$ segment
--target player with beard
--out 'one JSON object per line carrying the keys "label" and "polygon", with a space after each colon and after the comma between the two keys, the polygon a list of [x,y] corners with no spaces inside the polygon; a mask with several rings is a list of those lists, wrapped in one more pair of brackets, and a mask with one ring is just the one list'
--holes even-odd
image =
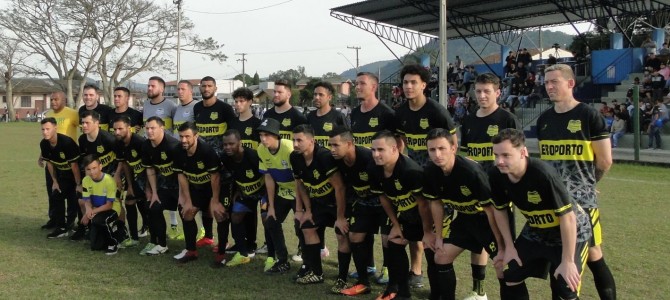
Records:
{"label": "player with beard", "polygon": [[[81,123],[83,134],[79,137],[78,141],[81,157],[91,154],[97,157],[102,168],[102,172],[113,176],[117,168],[116,156],[114,150],[116,141],[113,135],[107,131],[102,129],[100,125],[100,115],[94,110],[86,110],[81,115]],[[80,225],[70,237],[71,240],[80,240],[84,238],[86,226]],[[84,203],[80,198],[79,203],[82,215],[85,212]],[[80,167],[84,167],[82,164]]]}
{"label": "player with beard", "polygon": [[274,82],[275,85],[273,99],[274,108],[266,110],[263,119],[271,118],[278,121],[280,124],[280,130],[281,138],[291,141],[292,139],[292,130],[297,126],[303,124],[308,124],[307,120],[304,115],[290,104],[291,92],[292,85],[287,81],[282,79]]}
{"label": "player with beard", "polygon": [[[369,243],[365,242],[366,236],[370,236],[378,231],[379,221],[388,219],[380,205],[378,197],[371,194],[368,170],[368,166],[374,163],[371,150],[366,147],[355,145],[353,135],[346,128],[338,127],[331,132],[329,140],[330,150],[338,165],[338,169],[341,173],[345,183],[347,204],[351,206],[349,219],[349,232],[348,236],[350,248],[357,274],[368,274],[367,268],[371,260],[370,255],[372,251],[369,247]],[[370,293],[371,289],[368,276],[359,276],[356,284],[348,288],[341,290],[342,294],[352,296]]]}
{"label": "player with beard", "polygon": [[[396,117],[399,121],[398,132],[405,136],[407,147],[407,155],[423,167],[428,160],[428,154],[426,148],[426,138],[428,131],[434,128],[444,128],[452,134],[453,144],[458,145],[456,133],[456,127],[447,109],[435,101],[426,98],[424,91],[430,79],[430,73],[424,67],[417,65],[406,65],[401,71],[401,78],[403,82],[403,91],[407,101],[396,110]],[[409,244],[412,256],[411,287],[422,287],[421,262],[423,246],[420,242]],[[435,292],[433,286],[438,285],[434,281],[436,277],[433,255],[433,251],[429,249],[425,251],[427,263],[428,278],[431,283],[431,292]]]}
{"label": "player with beard", "polygon": [[[143,104],[143,119],[145,124],[150,117],[159,117],[167,128],[171,131],[176,110],[176,104],[172,101],[166,99],[163,95],[165,87],[165,82],[160,76],[153,76],[149,78],[147,89],[147,98]],[[179,240],[185,238],[178,230],[177,210],[169,212],[171,226],[167,236],[171,239]]]}
{"label": "player with beard", "polygon": [[179,141],[174,138],[170,132],[165,130],[165,124],[160,117],[153,116],[149,118],[145,123],[145,130],[147,138],[142,147],[142,165],[146,168],[147,180],[149,184],[148,203],[150,214],[150,231],[151,237],[150,241],[139,254],[142,255],[159,255],[165,253],[168,249],[166,239],[166,227],[165,218],[163,214],[163,210],[177,211],[179,190],[177,175],[173,169],[175,154],[179,147]]}
{"label": "player with beard", "polygon": [[[274,89],[273,100],[274,108],[267,110],[262,119],[266,119],[270,118],[278,121],[280,125],[279,132],[281,138],[292,142],[292,130],[297,126],[303,124],[308,124],[307,120],[304,115],[290,104],[291,92],[292,85],[286,80],[281,79],[274,82]],[[302,246],[304,243],[302,232],[296,222],[295,230],[299,240],[298,253],[291,258],[297,262],[302,262],[301,253]],[[301,271],[305,271],[305,269],[301,267]]]}
{"label": "player with beard", "polygon": [[345,189],[335,161],[328,150],[315,144],[313,128],[305,124],[296,127],[293,131],[293,137],[294,151],[290,156],[293,173],[300,196],[296,201],[296,217],[300,222],[305,239],[303,251],[305,264],[307,271],[296,279],[296,283],[303,284],[320,283],[324,281],[320,251],[321,241],[316,229],[335,226],[338,244],[338,259],[339,271],[338,278],[331,291],[339,294],[346,286],[346,279],[351,258],[347,236],[349,227],[345,216],[346,207],[345,198]]}
{"label": "player with beard", "polygon": [[[42,120],[41,124],[43,140],[40,142],[41,156],[47,164],[47,170],[53,184],[48,188],[52,191],[49,195],[49,201],[50,207],[53,211],[50,221],[53,225],[55,229],[47,235],[47,238],[58,238],[67,235],[67,225],[75,223],[76,212],[78,209],[77,196],[77,192],[81,192],[81,177],[78,163],[80,151],[76,143],[69,137],[63,134],[57,133],[57,122],[55,118],[50,117]],[[66,202],[67,204],[67,210],[70,214],[66,214]]]}
{"label": "player with beard", "polygon": [[114,127],[113,129],[114,124],[113,124],[117,117],[124,115],[128,117],[130,121],[131,131],[134,133],[138,132],[142,129],[143,125],[143,117],[142,113],[130,107],[129,108],[129,104],[130,90],[125,87],[116,87],[113,92],[114,102],[115,108],[110,110],[108,117],[109,121],[109,129],[111,133],[115,132]]}
{"label": "player with beard", "polygon": [[83,98],[84,105],[80,107],[78,113],[80,119],[83,119],[83,113],[87,111],[94,111],[98,113],[100,122],[99,123],[100,128],[105,131],[109,131],[109,121],[108,117],[113,108],[106,105],[99,103],[100,98],[98,92],[98,88],[95,86],[90,84],[86,84],[83,89],[82,100]]}
{"label": "player with beard", "polygon": [[[195,104],[193,108],[194,120],[198,127],[198,134],[216,153],[219,159],[224,158],[222,143],[222,138],[224,133],[227,129],[230,122],[236,118],[233,108],[228,104],[216,98],[216,94],[217,88],[215,79],[210,76],[204,76],[200,82],[200,90],[203,100]],[[213,235],[213,218],[208,210],[201,210],[201,215],[203,227],[205,232],[203,237],[197,241],[197,247],[209,246],[214,244]],[[234,186],[229,170],[221,169],[219,178],[221,187],[221,192],[219,195],[223,198],[229,198],[223,202],[230,200]],[[224,243],[228,236],[218,236],[219,240],[219,244]]]}
{"label": "player with beard", "polygon": [[[500,131],[507,128],[521,129],[521,125],[517,117],[508,111],[500,108],[497,101],[500,96],[500,79],[492,73],[485,73],[478,76],[475,83],[475,91],[479,108],[476,112],[465,117],[461,125],[461,150],[467,153],[468,157],[479,163],[487,171],[495,167],[491,139]],[[471,265],[473,277],[473,300],[485,294],[483,290],[483,279],[486,273],[487,253],[482,251],[481,255],[471,254]],[[510,205],[509,213],[510,227],[513,238],[516,233],[514,213]]]}
{"label": "player with beard", "polygon": [[[241,145],[249,148],[255,151],[258,147],[259,141],[259,136],[256,130],[262,121],[253,115],[251,108],[253,101],[253,92],[247,88],[237,88],[233,93],[234,105],[239,117],[232,120],[228,127],[237,131],[240,138]],[[256,236],[258,220],[257,207],[249,207],[233,205],[233,220],[231,228],[233,234],[237,233],[246,232],[245,235],[249,254],[253,256],[256,250]],[[227,251],[232,254],[241,250],[234,247]],[[236,179],[238,188],[242,188],[239,184],[240,181]],[[237,220],[235,216],[243,219]],[[230,168],[234,172],[234,168]]]}
{"label": "player with beard", "polygon": [[[141,135],[132,132],[131,121],[126,115],[121,115],[112,120],[112,126],[116,140],[115,154],[118,165],[114,178],[118,186],[121,180],[120,177],[122,173],[125,178],[125,192],[126,194],[124,204],[126,211],[126,219],[128,226],[130,237],[119,244],[119,248],[127,248],[139,245],[139,237],[143,237],[147,235],[149,220],[149,212],[146,203],[145,187],[147,183],[145,168],[141,162],[141,156],[142,146],[146,139]],[[141,230],[138,231],[138,209],[142,217],[142,223]]]}
{"label": "player with beard", "polygon": [[547,68],[545,72],[545,87],[550,99],[555,104],[539,116],[537,122],[537,134],[540,151],[540,159],[548,162],[556,168],[568,190],[571,198],[578,202],[580,206],[586,210],[590,217],[593,235],[589,245],[588,266],[593,274],[596,288],[601,299],[616,299],[616,288],[615,281],[610,269],[606,263],[601,247],[602,241],[602,231],[600,221],[600,211],[598,207],[596,184],[612,166],[612,156],[611,145],[608,132],[601,114],[592,107],[575,99],[573,95],[573,90],[576,84],[574,74],[569,65],[558,64]]}
{"label": "player with beard", "polygon": [[[379,79],[375,74],[368,72],[361,72],[357,74],[355,86],[356,97],[360,101],[360,105],[353,109],[350,116],[351,122],[351,132],[354,138],[355,145],[371,148],[372,136],[376,133],[383,130],[388,130],[395,133],[397,124],[394,111],[388,106],[375,97],[379,83]],[[373,252],[374,244],[374,235],[366,235],[367,248],[370,252],[369,254],[370,260],[368,264],[368,274],[374,275],[376,271]],[[376,280],[378,284],[386,284],[388,280],[387,258],[386,247],[383,247],[383,266]],[[388,218],[383,217],[379,222],[382,244],[386,245],[387,234],[390,229]],[[359,277],[359,273],[352,273],[351,276],[355,278]],[[377,208],[381,209],[380,203]]]}
{"label": "player with beard", "polygon": [[313,129],[315,133],[314,139],[319,146],[328,148],[328,143],[329,133],[336,127],[348,127],[346,120],[344,115],[332,107],[330,103],[335,92],[334,87],[328,82],[322,81],[315,84],[314,89],[314,97],[313,101],[314,105],[317,109],[309,113],[307,117],[308,122]]}
{"label": "player with beard", "polygon": [[226,266],[234,266],[248,263],[253,256],[255,256],[257,223],[257,207],[262,198],[265,198],[265,191],[264,176],[260,173],[259,168],[260,159],[255,149],[242,145],[241,139],[239,131],[233,129],[229,129],[224,133],[223,142],[223,148],[225,155],[223,161],[224,165],[232,170],[237,189],[233,197],[232,218],[232,234],[235,244],[230,250],[236,252],[234,256],[227,262]]}
{"label": "player with beard", "polygon": [[[173,169],[178,175],[180,199],[182,205],[181,214],[182,212],[183,229],[185,236],[186,248],[182,255],[175,256],[180,263],[185,263],[198,258],[198,252],[196,247],[197,225],[194,219],[198,211],[207,211],[211,207],[211,211],[216,215],[218,226],[218,231],[221,243],[219,249],[225,250],[225,240],[220,237],[227,237],[229,225],[229,215],[227,205],[220,202],[219,191],[219,170],[221,163],[214,149],[208,144],[199,139],[198,129],[194,122],[185,122],[178,129],[182,149],[176,150]],[[216,254],[214,265],[219,266],[225,263],[225,252]]]}

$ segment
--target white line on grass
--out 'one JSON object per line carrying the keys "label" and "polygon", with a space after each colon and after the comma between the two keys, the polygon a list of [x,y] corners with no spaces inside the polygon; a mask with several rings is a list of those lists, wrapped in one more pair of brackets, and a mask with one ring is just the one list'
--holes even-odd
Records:
{"label": "white line on grass", "polygon": [[640,180],[624,178],[610,177],[605,177],[605,179],[609,179],[611,180],[627,182],[638,183],[642,183],[658,185],[667,185],[667,182],[652,181]]}

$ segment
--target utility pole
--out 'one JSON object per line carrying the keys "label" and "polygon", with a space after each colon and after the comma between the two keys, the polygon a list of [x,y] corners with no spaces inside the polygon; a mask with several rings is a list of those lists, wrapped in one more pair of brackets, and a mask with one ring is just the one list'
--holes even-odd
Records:
{"label": "utility pole", "polygon": [[347,46],[348,49],[354,49],[356,52],[356,72],[359,73],[359,50],[362,48],[359,46]]}
{"label": "utility pole", "polygon": [[178,12],[177,41],[177,53],[176,57],[177,65],[177,82],[181,79],[180,76],[180,47],[181,25],[181,15],[182,1],[184,0],[173,0],[173,4],[177,5]]}
{"label": "utility pole", "polygon": [[237,61],[241,61],[242,63],[242,65],[243,87],[246,87],[246,79],[245,66],[245,62],[247,61],[245,57],[248,54],[246,53],[237,53],[234,55],[238,55],[243,57],[241,59],[237,59]]}

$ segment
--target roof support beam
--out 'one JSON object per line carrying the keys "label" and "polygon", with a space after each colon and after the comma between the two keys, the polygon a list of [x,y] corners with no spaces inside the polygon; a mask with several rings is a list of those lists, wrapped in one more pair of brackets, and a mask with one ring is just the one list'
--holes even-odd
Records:
{"label": "roof support beam", "polygon": [[349,15],[343,14],[335,11],[331,11],[331,16],[337,19],[371,33],[379,37],[387,40],[406,48],[410,50],[416,50],[436,39],[436,37],[429,35],[413,31],[368,20]]}

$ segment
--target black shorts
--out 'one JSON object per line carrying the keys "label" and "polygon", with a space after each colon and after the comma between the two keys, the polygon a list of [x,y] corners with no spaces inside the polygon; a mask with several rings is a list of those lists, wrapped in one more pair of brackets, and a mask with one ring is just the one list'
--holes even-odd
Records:
{"label": "black shorts", "polygon": [[[545,279],[549,273],[552,277],[556,268],[560,265],[562,257],[562,246],[549,246],[533,241],[527,239],[520,235],[515,242],[515,248],[524,266],[520,266],[513,260],[508,263],[507,268],[504,272],[504,278],[506,282],[520,282],[529,277],[533,277]],[[588,251],[588,246],[586,241],[576,243],[574,262],[581,276],[587,259]],[[558,295],[563,299],[575,299],[578,295],[579,291],[574,292],[570,290],[567,284],[562,277],[558,277]]]}
{"label": "black shorts", "polygon": [[190,187],[189,190],[192,205],[202,211],[208,212],[212,196],[212,192],[210,188],[198,188]]}
{"label": "black shorts", "polygon": [[162,209],[173,211],[177,211],[178,207],[178,202],[179,192],[178,188],[170,189],[165,189],[159,188],[157,192],[159,200],[164,208]]}
{"label": "black shorts", "polygon": [[400,222],[402,233],[405,239],[411,242],[413,242],[422,241],[423,237],[423,227],[421,223],[406,223],[402,221],[400,221]]}
{"label": "black shorts", "polygon": [[[381,227],[387,225],[389,219],[381,206],[371,206],[361,205],[356,202],[354,202],[348,221],[350,225],[349,230],[356,233],[365,233],[374,234],[378,232]],[[389,226],[388,230],[390,230]]]}
{"label": "black shorts", "polygon": [[306,222],[302,224],[301,229],[317,228],[324,227],[334,227],[334,224],[337,218],[337,209],[335,203],[324,203],[321,201],[311,201],[311,207],[312,219],[314,223],[310,222]]}
{"label": "black shorts", "polygon": [[474,253],[480,253],[483,248],[494,258],[497,253],[497,246],[496,241],[488,221],[487,215],[483,213],[471,214],[459,213],[454,218],[446,217],[442,224],[447,223],[446,231],[443,229],[442,235],[444,243],[452,244],[461,248],[469,250]]}
{"label": "black shorts", "polygon": [[220,187],[219,195],[219,199],[221,203],[227,211],[232,211],[233,203],[234,188],[235,188],[234,182],[230,180],[221,180]]}
{"label": "black shorts", "polygon": [[136,177],[136,179],[132,181],[132,185],[134,193],[134,197],[128,196],[127,195],[126,200],[134,200],[141,201],[146,199],[145,190],[146,182],[145,178],[141,177]]}

